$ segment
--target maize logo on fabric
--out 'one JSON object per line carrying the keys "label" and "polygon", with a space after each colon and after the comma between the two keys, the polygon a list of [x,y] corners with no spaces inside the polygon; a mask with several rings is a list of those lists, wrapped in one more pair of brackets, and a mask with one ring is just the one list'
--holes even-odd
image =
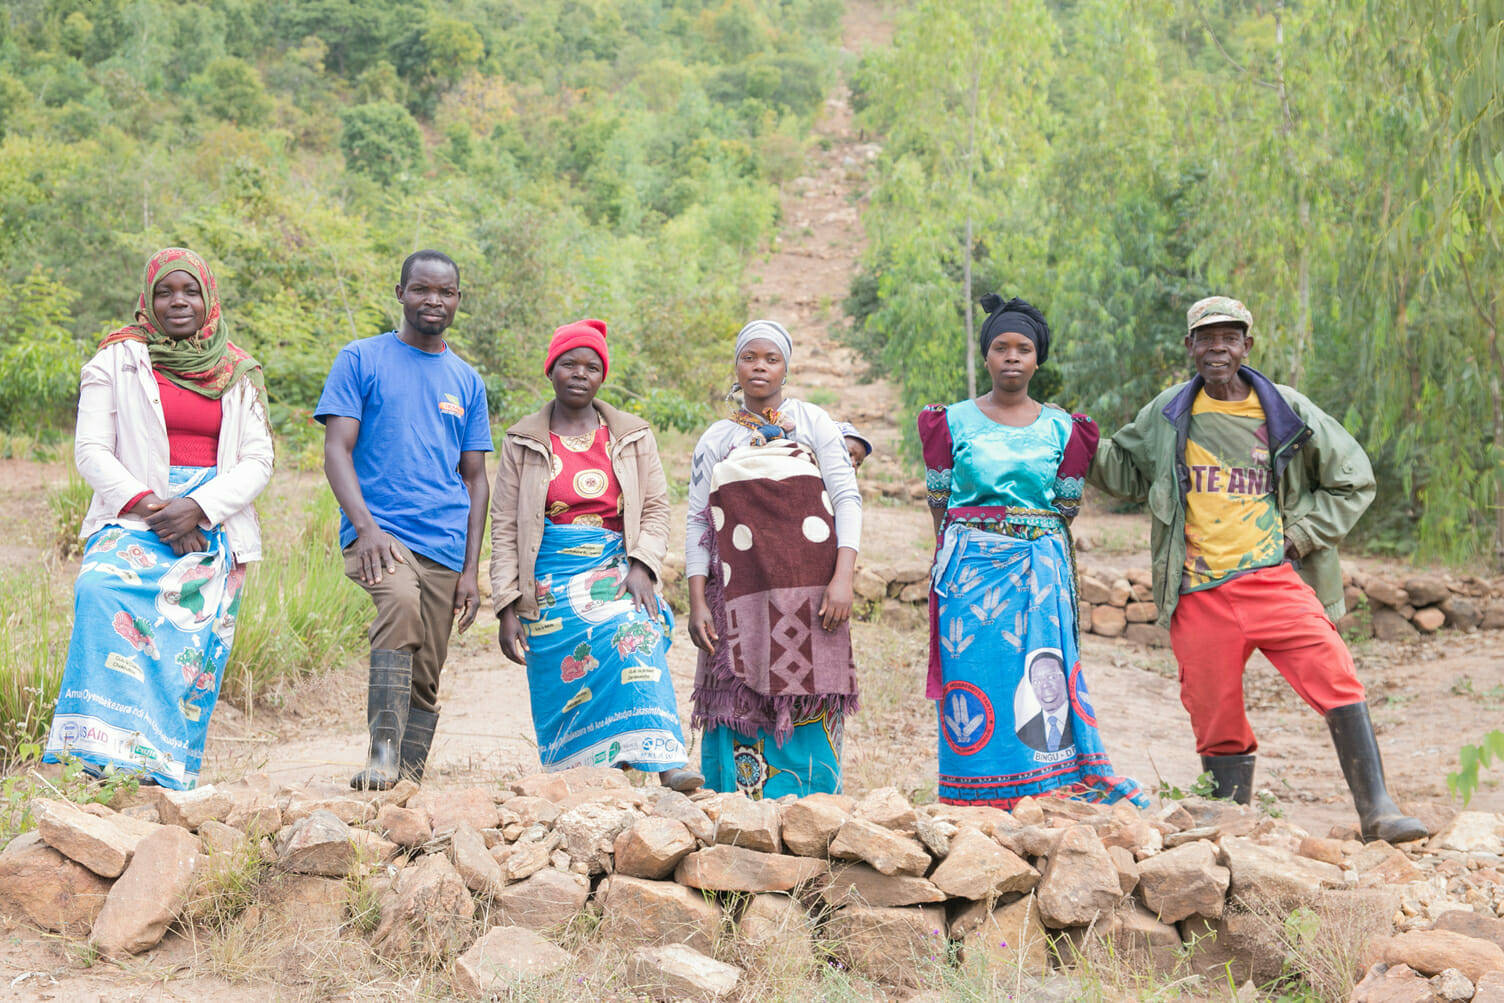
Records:
{"label": "maize logo on fabric", "polygon": [[116,652],[110,652],[106,657],[104,663],[107,668],[129,676],[139,682],[144,682],[144,672],[134,658],[122,655]]}
{"label": "maize logo on fabric", "polygon": [[577,707],[582,705],[592,699],[593,695],[590,689],[587,687],[580,690],[563,706],[562,711],[567,712]]}
{"label": "maize logo on fabric", "polygon": [[465,414],[465,409],[456,396],[451,394],[444,394],[444,400],[438,401],[438,408],[440,412],[454,416],[458,418],[463,418]]}
{"label": "maize logo on fabric", "polygon": [[661,677],[661,670],[655,666],[637,665],[624,668],[621,674],[621,680],[622,684],[641,682],[658,682]]}

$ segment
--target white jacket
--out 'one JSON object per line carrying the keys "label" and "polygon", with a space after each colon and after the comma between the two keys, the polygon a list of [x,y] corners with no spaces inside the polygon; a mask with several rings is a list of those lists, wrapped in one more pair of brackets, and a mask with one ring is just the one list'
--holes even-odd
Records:
{"label": "white jacket", "polygon": [[[79,533],[86,539],[108,523],[141,530],[148,528],[140,517],[119,514],[126,503],[148,489],[167,499],[170,453],[160,394],[145,343],[127,340],[107,346],[86,363],[82,371],[75,441],[75,466],[95,492]],[[234,559],[239,563],[262,559],[259,523],[252,502],[268,484],[273,470],[273,445],[260,399],[248,381],[242,380],[223,394],[216,477],[189,494],[205,512],[208,528],[223,524]]]}

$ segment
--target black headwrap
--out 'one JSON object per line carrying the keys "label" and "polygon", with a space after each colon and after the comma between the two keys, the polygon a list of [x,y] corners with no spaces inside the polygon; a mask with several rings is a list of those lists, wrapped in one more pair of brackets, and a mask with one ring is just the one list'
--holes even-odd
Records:
{"label": "black headwrap", "polygon": [[1004,302],[996,293],[989,293],[980,298],[980,305],[989,313],[981,326],[979,338],[981,353],[985,357],[993,340],[1001,333],[1010,332],[1022,334],[1029,338],[1036,348],[1037,361],[1041,366],[1046,361],[1051,337],[1050,328],[1041,312],[1030,304],[1017,297]]}

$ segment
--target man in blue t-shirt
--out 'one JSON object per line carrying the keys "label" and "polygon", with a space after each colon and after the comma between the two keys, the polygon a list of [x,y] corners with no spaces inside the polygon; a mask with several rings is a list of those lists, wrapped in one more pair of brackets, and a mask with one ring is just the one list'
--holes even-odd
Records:
{"label": "man in blue t-shirt", "polygon": [[442,336],[453,320],[460,298],[458,267],[447,255],[423,249],[405,259],[396,291],[404,316],[399,330],[352,342],[339,351],[314,414],[325,426],[324,470],[342,512],[340,535],[347,575],[369,591],[377,614],[369,632],[371,651],[368,702],[369,749],[367,766],[350,781],[355,789],[389,789],[403,775],[420,782],[438,718],[439,681],[455,616],[461,633],[473,623],[479,608],[477,567],[490,496],[484,454],[493,450],[484,385],[475,370],[451,351]]}

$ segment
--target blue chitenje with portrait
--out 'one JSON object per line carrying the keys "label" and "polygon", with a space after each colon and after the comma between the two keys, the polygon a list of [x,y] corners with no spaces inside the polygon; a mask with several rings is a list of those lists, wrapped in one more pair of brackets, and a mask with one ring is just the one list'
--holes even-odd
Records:
{"label": "blue chitenje with portrait", "polygon": [[1046,404],[1031,424],[1013,427],[992,420],[973,401],[927,409],[918,419],[932,507],[944,510],[931,583],[931,662],[927,695],[938,702],[939,801],[1011,808],[1024,797],[1050,794],[1106,802],[1127,798],[1144,807],[1148,804],[1135,780],[1115,775],[1102,742],[1079,658],[1074,556],[1067,523],[1079,506],[1084,474],[1097,441],[1096,426],[1087,419]]}

